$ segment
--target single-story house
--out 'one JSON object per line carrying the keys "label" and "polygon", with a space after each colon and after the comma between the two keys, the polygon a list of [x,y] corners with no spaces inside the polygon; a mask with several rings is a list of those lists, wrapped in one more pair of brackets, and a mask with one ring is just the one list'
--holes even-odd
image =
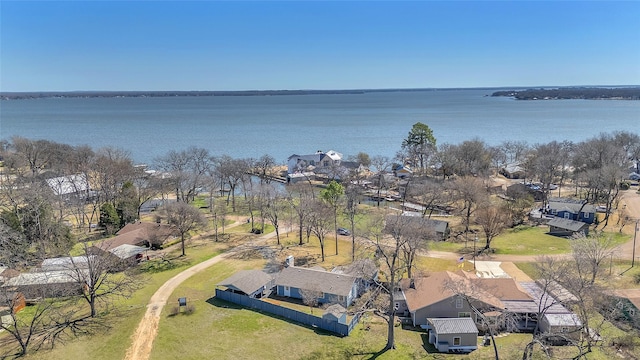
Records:
{"label": "single-story house", "polygon": [[545,313],[539,323],[540,330],[545,336],[545,340],[551,343],[558,344],[564,344],[573,340],[579,340],[582,334],[583,326],[581,321],[577,315],[573,313],[555,314]]}
{"label": "single-story house", "polygon": [[549,225],[549,234],[556,236],[587,236],[589,231],[589,224],[584,222],[578,221],[562,218],[557,217],[548,221],[547,225]]}
{"label": "single-story house", "polygon": [[137,222],[135,223],[127,224],[117,232],[115,237],[104,240],[97,246],[106,251],[113,249],[124,244],[140,246],[147,246],[151,247],[155,246],[159,246],[174,238],[175,238],[175,231],[170,225],[146,222]]}
{"label": "single-story house", "polygon": [[67,198],[74,197],[85,199],[88,198],[90,191],[90,186],[85,174],[76,174],[74,175],[63,176],[46,179],[47,184],[56,196]]}
{"label": "single-story house", "polygon": [[347,324],[347,310],[339,304],[333,304],[328,307],[325,310],[322,317],[324,319],[337,322],[343,324]]}
{"label": "single-story house", "polygon": [[261,298],[264,296],[268,296],[274,285],[274,277],[260,270],[242,270],[235,273],[231,276],[218,283],[217,286],[225,287],[227,291],[244,295],[253,298]]}
{"label": "single-story house", "polygon": [[359,292],[357,278],[353,276],[329,272],[321,270],[311,269],[292,266],[283,269],[276,278],[277,295],[297,299],[303,299],[303,292],[308,291],[317,292],[319,304],[330,303],[336,303],[346,308],[357,298]]}
{"label": "single-story house", "polygon": [[576,221],[580,221],[591,225],[595,220],[596,206],[587,203],[586,200],[580,200],[565,198],[550,198],[547,207],[546,212],[557,217]]}
{"label": "single-story house", "polygon": [[[22,293],[26,299],[44,298],[51,297],[61,297],[81,294],[85,286],[78,281],[78,274],[73,270],[61,270],[59,271],[51,271],[27,273],[21,273],[20,275],[10,279],[3,284],[2,287],[14,291]],[[84,272],[83,277],[86,278],[88,273],[87,270],[78,270]]]}
{"label": "single-story house", "polygon": [[49,271],[55,271],[77,269],[85,269],[89,267],[89,262],[92,256],[90,255],[88,256],[61,257],[55,258],[51,258],[43,260],[40,266],[40,271],[46,272]]}
{"label": "single-story house", "polygon": [[473,320],[467,316],[463,318],[431,318],[427,319],[430,327],[429,334],[429,343],[434,345],[439,352],[456,353],[468,353],[477,349],[478,337],[478,330]]}

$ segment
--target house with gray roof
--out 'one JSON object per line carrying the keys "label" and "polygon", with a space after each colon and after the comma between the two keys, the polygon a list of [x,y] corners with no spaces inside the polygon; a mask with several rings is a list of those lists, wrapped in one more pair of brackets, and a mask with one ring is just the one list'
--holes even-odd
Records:
{"label": "house with gray roof", "polygon": [[580,221],[576,221],[568,219],[562,218],[554,218],[549,220],[547,224],[550,227],[549,232],[550,235],[561,236],[587,236],[589,231],[589,224]]}
{"label": "house with gray roof", "polygon": [[565,198],[550,198],[546,211],[548,213],[557,217],[581,222],[591,224],[595,221],[596,207],[590,204],[587,204],[586,200]]}
{"label": "house with gray roof", "polygon": [[331,303],[336,303],[346,308],[358,297],[358,285],[357,278],[350,275],[334,273],[321,270],[312,269],[297,267],[296,266],[284,268],[277,277],[275,282],[277,295],[297,299],[303,299],[303,291],[313,291],[318,293],[318,301],[320,304]]}
{"label": "house with gray roof", "polygon": [[477,349],[478,337],[478,330],[473,320],[468,316],[463,318],[431,318],[427,319],[430,326],[429,337],[429,343],[435,346],[439,352],[454,353],[468,353]]}
{"label": "house with gray roof", "polygon": [[23,273],[6,281],[2,287],[8,290],[22,293],[26,299],[44,298],[51,297],[61,297],[81,294],[84,286],[78,279],[80,274],[86,279],[88,272],[86,269],[78,269],[79,273],[74,270],[44,271],[43,272]]}
{"label": "house with gray roof", "polygon": [[76,197],[84,199],[88,197],[90,192],[90,186],[85,174],[76,174],[74,175],[63,176],[46,179],[46,183],[56,196],[67,198]]}
{"label": "house with gray roof", "polygon": [[227,291],[244,295],[253,298],[261,298],[269,294],[274,285],[274,277],[260,270],[242,270],[235,273],[231,276],[218,283],[216,286],[225,287]]}

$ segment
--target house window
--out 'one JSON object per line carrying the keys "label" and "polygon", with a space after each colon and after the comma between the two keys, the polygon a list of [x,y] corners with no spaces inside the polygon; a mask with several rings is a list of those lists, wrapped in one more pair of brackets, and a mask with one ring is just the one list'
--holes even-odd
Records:
{"label": "house window", "polygon": [[321,292],[319,298],[325,298],[325,293],[323,292]]}
{"label": "house window", "polygon": [[323,166],[326,167],[328,167],[330,163],[328,162],[330,161],[326,160],[323,162]]}
{"label": "house window", "polygon": [[399,310],[399,304],[400,303],[396,302],[394,304],[394,309],[395,311]]}
{"label": "house window", "polygon": [[633,317],[634,315],[635,317],[635,309],[630,309],[629,311],[629,315]]}
{"label": "house window", "polygon": [[569,212],[565,212],[564,215],[564,217],[565,219],[569,219],[571,215]]}
{"label": "house window", "polygon": [[284,290],[286,291],[290,291],[290,287],[288,286],[284,286]]}
{"label": "house window", "polygon": [[585,219],[589,219],[590,217],[590,215],[588,213],[584,212],[583,214],[583,218]]}
{"label": "house window", "polygon": [[469,318],[471,317],[471,313],[469,312],[459,312],[458,315],[459,318],[465,318],[469,317]]}
{"label": "house window", "polygon": [[338,296],[338,300],[341,302],[344,301],[344,296]]}
{"label": "house window", "polygon": [[456,346],[460,346],[461,344],[461,337],[454,337],[453,340],[453,345]]}
{"label": "house window", "polygon": [[562,327],[561,329],[561,333],[565,333],[569,332],[569,329],[566,327]]}
{"label": "house window", "polygon": [[309,162],[311,166],[315,166],[315,161],[314,160],[310,160],[310,162]]}
{"label": "house window", "polygon": [[459,296],[456,300],[455,304],[456,308],[460,309],[461,308],[463,307],[463,299],[460,297]]}

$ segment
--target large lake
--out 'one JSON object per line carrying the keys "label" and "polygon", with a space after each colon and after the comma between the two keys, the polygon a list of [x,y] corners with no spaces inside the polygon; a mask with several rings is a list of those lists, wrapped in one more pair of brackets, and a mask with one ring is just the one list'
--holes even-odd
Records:
{"label": "large lake", "polygon": [[87,144],[96,149],[107,145],[129,151],[136,163],[153,163],[153,159],[172,150],[181,150],[193,145],[210,150],[213,155],[227,154],[236,157],[257,157],[269,153],[280,163],[284,163],[289,155],[333,150],[349,155],[365,152],[371,155],[394,156],[413,124],[419,121],[427,124],[432,128],[438,143],[457,143],[478,137],[493,146],[507,140],[524,140],[531,144],[560,140],[583,141],[600,133],[624,130],[637,132],[640,121],[640,101],[608,100],[571,100],[519,101],[504,97],[491,97],[492,90],[461,90],[368,92],[363,94],[188,97],[52,98],[0,101],[0,139],[9,139],[14,136],[48,140],[75,145]]}

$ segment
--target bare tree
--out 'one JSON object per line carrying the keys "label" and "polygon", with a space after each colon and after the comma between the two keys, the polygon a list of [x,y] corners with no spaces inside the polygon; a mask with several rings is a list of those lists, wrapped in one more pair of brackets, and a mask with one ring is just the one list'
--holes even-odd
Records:
{"label": "bare tree", "polygon": [[312,210],[311,204],[315,201],[315,195],[314,190],[310,184],[305,182],[300,182],[288,186],[287,189],[288,194],[287,198],[292,208],[296,215],[299,229],[299,245],[303,245],[303,231],[304,225],[309,217]]}
{"label": "bare tree", "polygon": [[[83,288],[81,297],[88,303],[90,310],[90,317],[96,317],[98,314],[98,304],[102,304],[106,306],[112,304],[115,298],[127,298],[140,286],[141,278],[128,271],[124,273],[120,272],[127,267],[119,258],[110,252],[102,249],[99,245],[92,249],[84,242],[83,255],[79,257],[69,257],[70,262],[69,267],[70,275],[76,283]],[[107,239],[104,243],[105,247],[108,243]]]}
{"label": "bare tree", "polygon": [[276,233],[277,243],[280,246],[280,231],[281,219],[285,216],[286,205],[285,201],[286,195],[278,186],[271,183],[267,183],[261,186],[262,197],[261,198],[261,212],[264,218],[266,218],[274,227]]}
{"label": "bare tree", "polygon": [[185,238],[188,233],[195,230],[206,227],[206,220],[200,211],[194,207],[184,202],[178,202],[174,203],[169,203],[163,207],[163,211],[166,216],[168,223],[173,226],[180,235],[181,239],[181,244],[182,256],[185,256]]}
{"label": "bare tree", "polygon": [[448,184],[449,188],[452,193],[455,200],[460,203],[459,210],[463,217],[465,226],[465,232],[469,232],[470,219],[477,209],[479,204],[487,202],[488,194],[485,184],[481,179],[474,177],[461,177]]}
{"label": "bare tree", "polygon": [[322,292],[320,290],[314,289],[300,289],[300,294],[302,298],[303,303],[308,306],[309,306],[311,313],[312,315],[313,313],[313,308],[318,306],[319,302],[319,298],[322,296]]}
{"label": "bare tree", "polygon": [[310,211],[308,221],[311,232],[317,237],[320,245],[322,262],[325,262],[325,242],[327,234],[332,230],[332,209],[324,201],[316,200],[312,202],[311,213]]}
{"label": "bare tree", "polygon": [[209,177],[210,170],[213,166],[213,160],[207,149],[191,147],[189,149],[181,151],[171,151],[166,155],[157,159],[156,162],[159,168],[164,171],[169,173],[171,178],[177,201],[190,202],[195,198],[200,188],[204,186]]}
{"label": "bare tree", "polygon": [[399,213],[394,215],[374,214],[368,219],[367,223],[369,242],[375,251],[377,259],[382,263],[380,270],[384,275],[381,280],[359,299],[356,305],[359,313],[369,312],[385,320],[387,324],[387,342],[384,350],[395,349],[395,319],[394,294],[399,288],[399,282],[407,269],[407,265],[403,256],[403,250],[414,237],[408,230],[410,221],[407,216],[403,216]]}
{"label": "bare tree", "polygon": [[490,249],[490,245],[493,238],[501,233],[507,225],[508,221],[507,215],[500,206],[488,203],[486,205],[480,206],[476,212],[475,221],[476,224],[480,225],[485,236],[486,242],[485,248],[486,250]]}

